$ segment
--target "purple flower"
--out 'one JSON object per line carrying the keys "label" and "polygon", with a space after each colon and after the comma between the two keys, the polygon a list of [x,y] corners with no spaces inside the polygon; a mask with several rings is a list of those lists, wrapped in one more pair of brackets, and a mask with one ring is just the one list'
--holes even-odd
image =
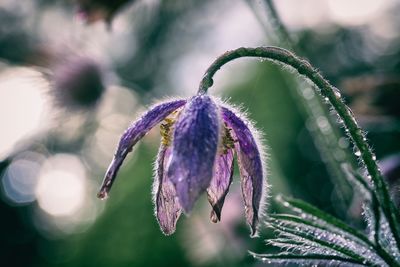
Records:
{"label": "purple flower", "polygon": [[175,231],[177,221],[182,212],[188,214],[193,208],[194,204],[201,194],[206,191],[212,208],[210,219],[214,222],[220,221],[222,208],[232,180],[234,155],[236,151],[241,179],[241,185],[245,208],[246,219],[251,228],[251,236],[256,235],[258,222],[262,212],[265,192],[265,171],[263,167],[261,147],[257,141],[256,134],[249,121],[238,116],[239,112],[222,103],[218,103],[208,95],[197,95],[188,100],[176,100],[162,103],[153,107],[126,130],[121,139],[113,160],[107,172],[98,196],[102,198],[106,198],[118,171],[123,161],[132,148],[149,130],[162,121],[161,127],[161,144],[156,162],[153,192],[156,216],[163,232],[168,235]]}

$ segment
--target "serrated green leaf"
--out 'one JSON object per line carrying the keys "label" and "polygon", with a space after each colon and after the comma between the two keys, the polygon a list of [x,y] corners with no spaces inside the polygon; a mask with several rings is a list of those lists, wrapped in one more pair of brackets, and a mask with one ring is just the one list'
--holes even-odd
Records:
{"label": "serrated green leaf", "polygon": [[306,225],[312,227],[319,228],[320,230],[327,231],[340,235],[341,235],[363,246],[368,247],[370,247],[374,245],[368,240],[366,236],[363,236],[363,238],[360,238],[347,231],[329,224],[328,223],[324,223],[320,221],[310,221],[306,219],[297,216],[286,214],[277,214],[273,215],[270,215],[271,218],[282,221],[291,221],[295,223]]}
{"label": "serrated green leaf", "polygon": [[343,237],[339,234],[333,233],[323,229],[305,224],[289,221],[271,219],[269,223],[275,229],[284,233],[288,233],[310,241],[319,245],[319,246],[327,248],[361,263],[368,264],[374,266],[380,266],[384,263],[382,259],[367,247],[363,246]]}
{"label": "serrated green leaf", "polygon": [[253,257],[260,260],[265,263],[274,265],[281,264],[286,264],[290,263],[300,265],[307,264],[312,265],[310,264],[315,264],[319,266],[335,265],[339,266],[342,264],[348,266],[350,263],[353,266],[363,266],[363,264],[356,261],[338,256],[332,256],[328,255],[318,254],[298,255],[290,253],[268,254],[258,254],[250,252]]}
{"label": "serrated green leaf", "polygon": [[271,245],[279,248],[287,252],[303,255],[310,254],[333,255],[342,257],[347,258],[345,255],[334,250],[326,247],[321,247],[318,243],[310,241],[306,239],[286,233],[283,235],[280,236],[282,237],[269,240],[267,243]]}
{"label": "serrated green leaf", "polygon": [[365,235],[361,233],[357,230],[349,226],[344,222],[337,218],[325,212],[310,204],[298,199],[288,198],[282,196],[278,196],[277,201],[285,207],[286,207],[298,214],[302,217],[313,219],[316,221],[320,220],[325,223],[325,226],[331,229],[339,229],[365,242],[366,243],[371,244],[370,240]]}
{"label": "serrated green leaf", "polygon": [[301,200],[288,198],[284,198],[283,196],[278,197],[278,202],[301,216],[301,219],[314,223],[316,227],[325,228],[329,229],[329,231],[339,233],[337,232],[341,231],[345,232],[347,237],[352,237],[353,241],[357,241],[361,240],[370,247],[372,247],[382,259],[390,265],[400,266],[398,262],[394,257],[395,253],[388,253],[388,248],[380,245],[379,243],[375,244],[370,241],[367,236],[355,229],[348,225],[344,222],[321,210]]}

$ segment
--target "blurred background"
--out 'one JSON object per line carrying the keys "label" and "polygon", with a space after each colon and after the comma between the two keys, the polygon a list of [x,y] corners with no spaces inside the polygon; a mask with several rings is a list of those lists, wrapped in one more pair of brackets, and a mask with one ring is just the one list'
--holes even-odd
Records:
{"label": "blurred background", "polygon": [[[338,88],[365,130],[388,181],[393,196],[399,203],[400,169],[400,0],[330,0],[276,1],[276,10],[287,28],[291,41],[279,39],[277,21],[268,9],[267,1],[237,0],[120,0],[116,1],[90,0],[0,0],[0,213],[0,254],[4,266],[255,266],[262,265],[250,257],[247,251],[265,252],[270,250],[263,241],[273,233],[263,225],[259,238],[251,239],[245,221],[237,173],[227,198],[220,223],[214,225],[209,219],[210,208],[204,195],[189,218],[182,215],[174,235],[167,237],[159,231],[151,198],[152,169],[160,138],[158,127],[149,133],[135,148],[124,164],[108,200],[103,202],[96,198],[96,193],[122,132],[150,104],[167,96],[189,97],[195,93],[204,71],[215,58],[227,50],[245,46],[278,45],[290,48],[309,60]],[[336,117],[321,103],[309,84],[302,82],[292,73],[260,60],[241,59],[227,65],[216,76],[210,92],[244,108],[263,134],[268,153],[268,182],[271,186],[269,213],[280,209],[273,204],[274,195],[283,194],[302,198],[358,227],[363,227],[361,216],[361,203],[344,178],[340,168],[345,161],[357,167],[355,154]]]}

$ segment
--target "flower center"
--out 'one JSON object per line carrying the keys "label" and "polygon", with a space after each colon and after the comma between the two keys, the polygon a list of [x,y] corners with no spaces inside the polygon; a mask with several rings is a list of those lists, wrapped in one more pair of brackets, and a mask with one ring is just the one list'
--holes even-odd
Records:
{"label": "flower center", "polygon": [[178,113],[179,112],[175,111],[172,113],[167,117],[166,117],[160,125],[160,129],[161,141],[162,145],[167,146],[168,146],[171,144],[172,138],[172,129],[174,124],[176,120],[176,117]]}
{"label": "flower center", "polygon": [[222,139],[222,153],[226,155],[229,149],[233,149],[236,141],[233,138],[231,134],[231,130],[233,129],[228,128],[225,123],[224,127],[224,131]]}

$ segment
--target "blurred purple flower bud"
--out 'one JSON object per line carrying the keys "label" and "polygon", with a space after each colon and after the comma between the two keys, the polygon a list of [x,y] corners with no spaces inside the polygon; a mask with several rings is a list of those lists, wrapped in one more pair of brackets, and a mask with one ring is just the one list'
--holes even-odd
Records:
{"label": "blurred purple flower bud", "polygon": [[93,23],[97,21],[102,20],[106,21],[107,23],[111,23],[112,20],[116,13],[125,5],[129,2],[133,2],[136,0],[112,0],[114,1],[108,0],[76,0],[78,8],[77,14],[87,23]]}
{"label": "blurred purple flower bud", "polygon": [[99,64],[89,58],[78,56],[57,64],[54,69],[53,82],[53,89],[56,100],[56,104],[60,106],[74,109],[75,108],[89,108],[94,106],[101,97],[105,89],[103,79],[103,72]]}
{"label": "blurred purple flower bud", "polygon": [[224,201],[232,181],[234,150],[238,155],[238,160],[241,177],[241,183],[247,221],[251,228],[251,236],[255,235],[261,214],[265,190],[265,171],[263,167],[261,147],[258,143],[256,133],[251,126],[249,121],[241,119],[232,109],[218,104],[210,97],[206,95],[198,95],[188,100],[177,100],[160,104],[154,107],[128,128],[121,139],[113,160],[107,172],[98,196],[103,199],[107,196],[121,164],[134,145],[152,128],[158,123],[165,120],[160,126],[161,130],[161,144],[156,162],[153,192],[157,219],[163,232],[168,235],[175,231],[177,221],[182,211],[189,213],[200,195],[207,190],[209,201],[212,207],[211,219],[214,223],[220,220]]}

